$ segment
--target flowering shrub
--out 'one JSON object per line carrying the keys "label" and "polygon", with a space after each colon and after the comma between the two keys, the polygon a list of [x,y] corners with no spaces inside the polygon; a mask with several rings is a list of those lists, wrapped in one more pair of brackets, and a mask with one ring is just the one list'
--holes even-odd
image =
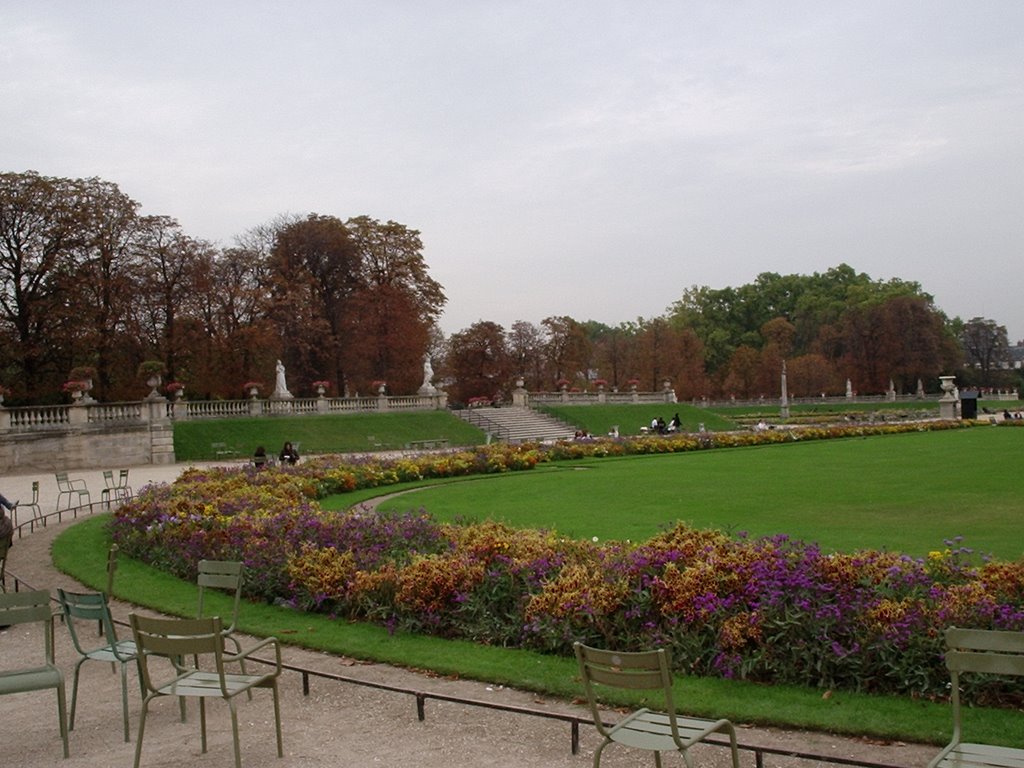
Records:
{"label": "flowering shrub", "polygon": [[89,388],[89,384],[87,381],[79,380],[68,380],[62,386],[62,391],[66,393],[81,392],[86,392]]}
{"label": "flowering shrub", "polygon": [[242,386],[243,391],[247,393],[254,389],[259,390],[263,388],[262,383],[257,381],[246,381]]}
{"label": "flowering shrub", "polygon": [[326,390],[329,390],[331,386],[331,382],[326,380],[318,380],[312,382],[311,385],[314,389],[322,388]]}
{"label": "flowering shrub", "polygon": [[[505,445],[384,462],[344,462],[338,457],[318,457],[287,472],[259,472],[246,468],[191,469],[172,485],[151,486],[114,512],[112,535],[124,553],[193,581],[199,559],[240,559],[247,565],[246,589],[251,597],[400,629],[569,655],[574,640],[627,649],[668,646],[682,671],[765,682],[929,696],[943,696],[948,676],[942,661],[943,629],[952,625],[1024,632],[1024,561],[975,563],[958,540],[922,559],[891,552],[828,553],[811,544],[780,535],[754,539],[679,525],[643,543],[582,541],[562,538],[554,531],[516,530],[495,521],[469,525],[439,524],[421,512],[386,514],[359,508],[345,513],[323,512],[315,499],[326,494],[423,478],[530,469],[539,461],[640,449],[629,441],[600,441],[593,447],[566,443],[550,448]],[[682,450],[705,449],[702,443],[682,441]]]}
{"label": "flowering shrub", "polygon": [[177,381],[168,383],[165,387],[165,391],[170,394],[176,394],[184,389],[184,385]]}

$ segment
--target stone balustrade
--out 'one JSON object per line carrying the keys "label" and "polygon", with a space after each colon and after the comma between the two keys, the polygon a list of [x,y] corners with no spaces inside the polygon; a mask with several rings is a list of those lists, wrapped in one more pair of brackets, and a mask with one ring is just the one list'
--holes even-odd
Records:
{"label": "stone balustrade", "polygon": [[179,421],[249,417],[425,410],[443,410],[447,408],[447,394],[437,391],[430,394],[344,398],[282,398],[205,401],[174,399],[152,396],[140,401],[105,403],[82,397],[71,404],[6,408],[0,403],[0,472],[25,471],[51,471],[99,467],[174,463],[173,424]]}

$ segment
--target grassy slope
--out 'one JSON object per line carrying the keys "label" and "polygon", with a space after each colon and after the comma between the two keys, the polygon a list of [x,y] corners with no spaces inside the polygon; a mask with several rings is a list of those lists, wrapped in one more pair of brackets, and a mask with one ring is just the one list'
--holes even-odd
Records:
{"label": "grassy slope", "polygon": [[648,427],[653,418],[660,417],[668,423],[675,413],[679,413],[683,431],[696,432],[702,422],[708,430],[717,431],[736,429],[736,425],[724,414],[683,404],[659,403],[655,404],[634,404],[546,406],[543,410],[566,422],[598,436],[607,434],[617,425],[622,436],[639,435],[642,427]]}
{"label": "grassy slope", "polygon": [[176,456],[179,461],[215,459],[211,443],[222,442],[243,457],[252,455],[257,445],[264,445],[270,453],[276,453],[285,441],[301,442],[301,454],[334,453],[347,453],[386,449],[400,449],[413,440],[446,439],[453,445],[478,445],[486,440],[481,431],[446,411],[412,411],[401,413],[364,413],[187,421],[174,424],[174,443]]}

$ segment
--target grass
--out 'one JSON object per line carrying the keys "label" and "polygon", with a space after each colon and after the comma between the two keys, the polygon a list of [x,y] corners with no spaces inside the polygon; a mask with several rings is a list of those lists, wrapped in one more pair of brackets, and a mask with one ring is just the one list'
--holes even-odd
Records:
{"label": "grass", "polygon": [[408,442],[416,440],[447,439],[451,445],[477,445],[485,442],[485,434],[447,411],[412,411],[400,413],[363,413],[185,421],[174,424],[174,452],[179,462],[218,459],[211,443],[221,443],[241,457],[251,456],[258,445],[266,446],[268,453],[276,454],[285,441],[299,442],[301,455],[325,453],[354,453],[403,448]]}
{"label": "grass", "polygon": [[583,460],[531,472],[491,476],[414,491],[381,502],[381,509],[402,511],[421,507],[440,520],[493,518],[520,527],[557,529],[563,536],[641,541],[681,520],[693,526],[758,536],[781,533],[819,544],[826,550],[889,549],[919,556],[944,547],[944,540],[963,535],[966,547],[1013,561],[1024,555],[1024,543],[1019,534],[1024,477],[1019,469],[1024,430],[980,427],[974,429],[824,441],[668,455]]}
{"label": "grass", "polygon": [[627,436],[641,434],[641,427],[649,427],[652,418],[662,417],[667,424],[675,413],[679,413],[682,431],[697,432],[702,422],[706,429],[713,431],[734,430],[738,425],[722,412],[717,413],[709,410],[679,403],[643,404],[569,405],[545,406],[541,410],[596,436],[607,435],[617,426],[621,435]]}

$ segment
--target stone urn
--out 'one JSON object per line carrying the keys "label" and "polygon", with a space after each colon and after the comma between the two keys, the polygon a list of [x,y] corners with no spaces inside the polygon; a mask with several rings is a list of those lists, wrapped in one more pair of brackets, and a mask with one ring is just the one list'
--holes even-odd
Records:
{"label": "stone urn", "polygon": [[317,393],[319,397],[323,397],[324,396],[326,391],[324,386],[317,386]]}
{"label": "stone urn", "polygon": [[147,378],[146,383],[151,389],[148,397],[152,398],[159,397],[159,393],[157,391],[157,387],[159,387],[162,381],[161,375],[153,374]]}

